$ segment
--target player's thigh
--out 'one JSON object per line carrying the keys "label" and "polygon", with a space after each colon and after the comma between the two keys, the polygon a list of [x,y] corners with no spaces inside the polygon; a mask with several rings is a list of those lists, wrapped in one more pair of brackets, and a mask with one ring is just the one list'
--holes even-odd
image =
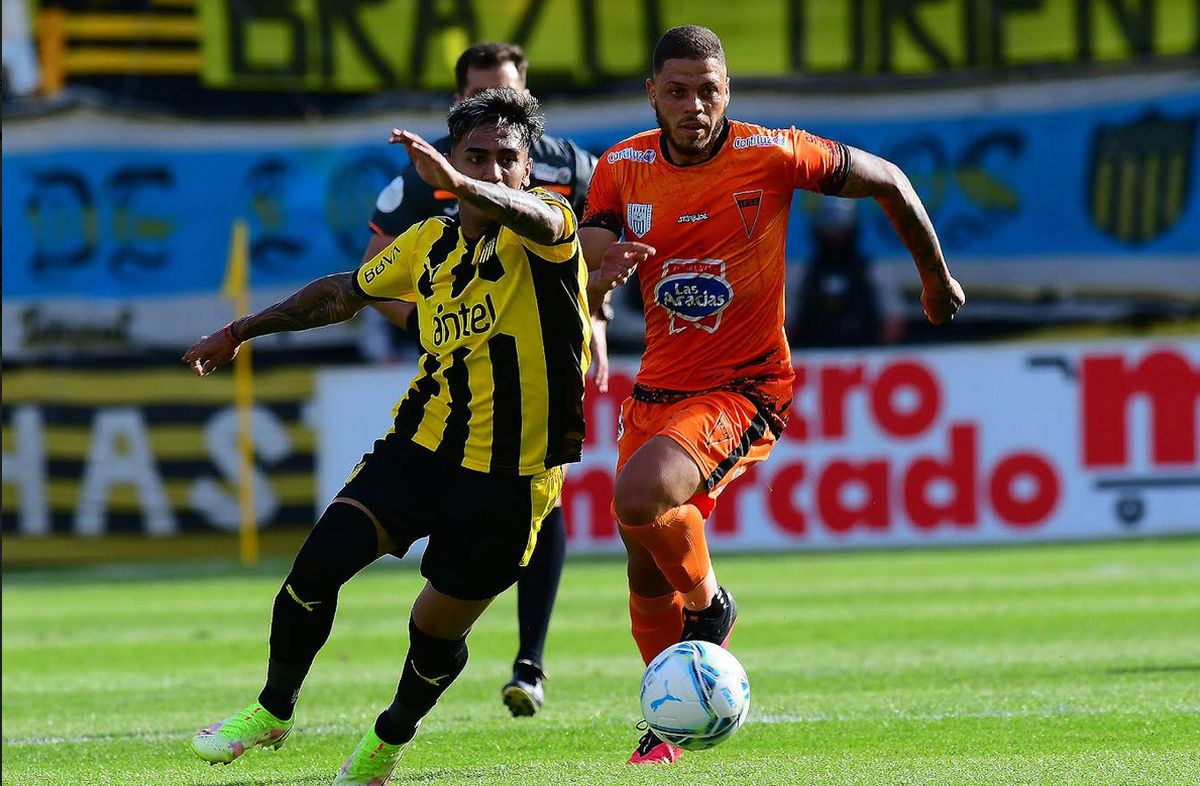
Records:
{"label": "player's thigh", "polygon": [[563,469],[556,467],[531,477],[477,472],[460,467],[442,464],[432,486],[437,492],[437,509],[430,525],[430,538],[422,562],[422,572],[434,589],[451,597],[466,601],[487,599],[499,594],[516,582],[532,555],[542,521],[553,508],[562,488]]}
{"label": "player's thigh", "polygon": [[372,450],[356,466],[335,499],[358,508],[371,520],[380,536],[380,553],[391,553],[401,557],[416,540],[427,535],[433,511],[429,491],[432,453],[393,432],[375,442]]}
{"label": "player's thigh", "polygon": [[[652,426],[656,435],[629,456],[618,477],[619,486],[624,473],[627,481],[637,478],[653,477],[650,465],[639,462],[644,451],[667,440],[677,447],[675,453],[689,458],[697,474],[689,476],[696,484],[691,495],[681,498],[683,491],[676,488],[673,500],[677,505],[687,501],[696,504],[706,518],[712,513],[716,498],[727,485],[746,471],[750,465],[766,459],[775,443],[769,417],[744,395],[728,391],[715,391],[690,397],[670,405],[643,404],[637,401],[629,414],[645,428],[646,417],[638,412],[639,407],[656,408]],[[659,458],[668,451],[658,452]]]}

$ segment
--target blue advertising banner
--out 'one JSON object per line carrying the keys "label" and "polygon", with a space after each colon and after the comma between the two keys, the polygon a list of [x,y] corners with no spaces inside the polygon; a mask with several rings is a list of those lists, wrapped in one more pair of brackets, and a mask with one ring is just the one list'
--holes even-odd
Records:
{"label": "blue advertising banner", "polygon": [[[299,142],[230,144],[207,147],[194,130],[178,145],[13,150],[7,143],[20,129],[15,121],[8,130],[3,170],[3,296],[8,301],[80,298],[120,299],[217,292],[223,278],[231,223],[244,216],[251,224],[252,284],[256,287],[292,285],[356,265],[367,240],[367,223],[377,193],[401,169],[403,154],[381,143],[323,141],[318,130]],[[962,266],[979,259],[1018,261],[1059,257],[1077,262],[1084,278],[1089,258],[1200,257],[1200,167],[1197,163],[1200,128],[1200,89],[1164,97],[1057,110],[873,120],[811,119],[735,102],[732,115],[772,126],[798,125],[882,155],[901,166],[921,193],[949,257]],[[601,125],[590,112],[586,124],[568,112],[552,117],[553,129],[598,152],[653,122],[648,109],[614,113]],[[866,214],[866,250],[873,255],[904,253],[882,213],[872,206]],[[807,249],[805,211],[816,197],[799,196],[795,208],[802,220],[792,222],[790,254],[801,257]],[[1200,261],[1192,288],[1200,290]]]}

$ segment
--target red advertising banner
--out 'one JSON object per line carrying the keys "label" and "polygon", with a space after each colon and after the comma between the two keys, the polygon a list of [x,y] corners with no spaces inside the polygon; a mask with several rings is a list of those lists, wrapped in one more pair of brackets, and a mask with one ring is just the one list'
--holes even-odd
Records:
{"label": "red advertising banner", "polygon": [[[1079,540],[1149,534],[1200,533],[1200,420],[1200,338],[1154,342],[1142,341],[797,354],[796,394],[791,419],[771,457],[732,484],[722,496],[707,526],[714,549],[742,550]],[[407,387],[409,368],[323,371],[317,381],[319,501],[329,500],[362,452],[388,428],[391,406]],[[588,436],[582,464],[570,467],[564,498],[572,548],[585,552],[621,549],[610,509],[619,405],[631,388],[637,364],[617,361],[608,394],[588,391]]]}

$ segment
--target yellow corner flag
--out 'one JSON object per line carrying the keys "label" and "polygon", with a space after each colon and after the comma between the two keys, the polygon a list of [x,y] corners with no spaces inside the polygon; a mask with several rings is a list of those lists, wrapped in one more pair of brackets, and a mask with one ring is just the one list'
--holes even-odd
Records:
{"label": "yellow corner flag", "polygon": [[[238,494],[240,518],[239,533],[239,549],[243,565],[253,565],[258,562],[259,554],[258,532],[254,506],[253,483],[253,459],[254,451],[252,430],[253,378],[251,344],[243,344],[234,360],[234,394],[238,431],[239,470],[238,475]],[[249,313],[249,232],[247,222],[240,218],[235,220],[232,228],[229,258],[221,294],[232,301],[235,320]]]}

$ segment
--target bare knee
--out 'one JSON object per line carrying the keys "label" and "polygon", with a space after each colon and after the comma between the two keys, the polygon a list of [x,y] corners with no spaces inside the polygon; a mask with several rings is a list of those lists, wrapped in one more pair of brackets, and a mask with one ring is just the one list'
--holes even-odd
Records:
{"label": "bare knee", "polygon": [[613,495],[613,508],[619,521],[627,526],[636,526],[650,523],[672,506],[664,500],[661,485],[656,482],[657,478],[649,476],[644,472],[632,471],[627,467],[616,477]]}

